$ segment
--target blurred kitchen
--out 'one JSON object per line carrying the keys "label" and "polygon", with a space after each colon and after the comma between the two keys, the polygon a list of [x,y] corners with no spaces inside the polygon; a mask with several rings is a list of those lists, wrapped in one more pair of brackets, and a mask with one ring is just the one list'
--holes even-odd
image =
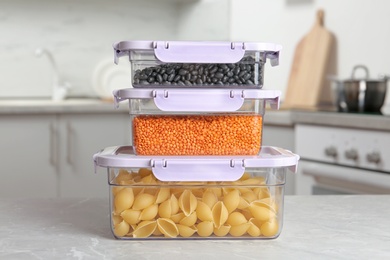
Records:
{"label": "blurred kitchen", "polygon": [[[327,70],[321,74],[319,89],[299,88],[300,97],[317,90],[313,105],[306,107],[293,102],[280,111],[267,111],[264,123],[264,144],[285,147],[301,156],[298,176],[288,176],[285,194],[374,193],[390,193],[390,132],[390,98],[388,94],[381,109],[372,114],[362,110],[354,112],[339,112],[335,101],[322,108],[323,88],[327,88],[328,102],[336,100],[335,90],[330,87],[331,79],[338,79],[340,84],[350,78],[355,65],[364,65],[368,70],[370,79],[379,80],[390,73],[390,18],[389,14],[390,2],[385,0],[281,0],[277,1],[255,0],[78,0],[61,1],[43,0],[1,0],[0,5],[0,132],[2,176],[0,197],[104,197],[108,196],[105,171],[94,174],[92,155],[103,147],[131,143],[127,107],[113,108],[111,93],[113,89],[130,87],[130,70],[124,58],[117,67],[113,62],[113,43],[122,40],[186,40],[275,42],[283,46],[280,58],[280,65],[271,69],[268,63],[265,69],[264,88],[282,90],[282,102],[287,99],[286,94],[299,90],[290,88],[294,62],[303,62],[294,56],[299,42],[308,34],[315,24],[319,10],[323,10],[323,26],[334,37],[327,61]],[[316,61],[313,55],[313,63],[304,74],[315,73]],[[365,68],[354,72],[359,79],[366,75]]]}

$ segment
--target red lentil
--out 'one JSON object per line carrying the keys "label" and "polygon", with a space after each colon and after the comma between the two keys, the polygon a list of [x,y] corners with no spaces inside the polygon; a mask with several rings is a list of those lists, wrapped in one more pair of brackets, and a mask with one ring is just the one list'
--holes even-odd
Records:
{"label": "red lentil", "polygon": [[145,115],[133,117],[133,142],[137,155],[256,155],[260,152],[262,132],[262,115],[249,115],[171,115],[167,116],[163,115]]}

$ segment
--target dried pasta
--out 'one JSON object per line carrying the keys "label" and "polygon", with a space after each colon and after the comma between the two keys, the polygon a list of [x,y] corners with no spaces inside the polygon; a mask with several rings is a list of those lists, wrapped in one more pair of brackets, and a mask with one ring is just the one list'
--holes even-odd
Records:
{"label": "dried pasta", "polygon": [[163,183],[157,180],[150,169],[142,168],[137,172],[131,172],[121,169],[112,181],[111,193],[112,197],[112,213],[111,218],[113,231],[116,237],[142,238],[153,237],[182,238],[201,237],[224,237],[228,236],[235,237],[276,237],[280,231],[279,214],[279,205],[274,191],[270,192],[263,177],[253,177],[247,172],[238,180],[229,184],[221,182],[200,183],[183,183],[182,187],[175,183]]}

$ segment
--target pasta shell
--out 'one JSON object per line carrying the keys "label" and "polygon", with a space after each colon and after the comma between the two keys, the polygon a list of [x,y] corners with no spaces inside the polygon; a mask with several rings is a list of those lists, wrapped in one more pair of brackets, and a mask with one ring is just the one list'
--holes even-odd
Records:
{"label": "pasta shell", "polygon": [[170,200],[166,200],[158,206],[158,215],[163,218],[170,218],[172,214],[172,201]]}
{"label": "pasta shell", "polygon": [[210,189],[217,197],[218,198],[222,196],[223,195],[222,188],[210,188]]}
{"label": "pasta shell", "polygon": [[248,202],[250,203],[255,200],[257,199],[257,198],[256,194],[252,193],[254,192],[252,191],[244,193],[240,196],[243,198]]}
{"label": "pasta shell", "polygon": [[196,210],[197,217],[202,221],[213,221],[213,217],[212,212],[209,206],[205,203],[201,201],[198,201],[197,207]]}
{"label": "pasta shell", "polygon": [[120,169],[118,174],[115,179],[115,183],[120,184],[126,184],[124,183],[128,182],[132,181],[132,177],[127,170],[123,169]]}
{"label": "pasta shell", "polygon": [[267,237],[272,237],[277,235],[279,231],[279,225],[277,220],[271,220],[264,222],[261,226],[261,231],[262,235],[263,235]]}
{"label": "pasta shell", "polygon": [[186,216],[188,216],[192,214],[196,209],[197,205],[197,200],[195,196],[193,195],[191,191],[187,189],[181,195],[179,199],[179,207],[183,212]]}
{"label": "pasta shell", "polygon": [[111,220],[113,225],[115,225],[121,222],[122,221],[123,221],[122,217],[117,215],[114,215],[114,212],[111,216]]}
{"label": "pasta shell", "polygon": [[238,206],[236,207],[241,210],[244,209],[248,208],[250,206],[249,202],[242,197],[240,197]]}
{"label": "pasta shell", "polygon": [[121,213],[121,216],[127,223],[132,224],[138,224],[136,223],[140,222],[140,217],[141,211],[137,210],[129,209],[125,210]]}
{"label": "pasta shell", "polygon": [[154,220],[158,213],[158,206],[157,204],[153,204],[147,207],[148,208],[143,209],[139,217],[140,220]]}
{"label": "pasta shell", "polygon": [[190,226],[194,225],[196,223],[197,219],[197,215],[195,211],[191,214],[192,215],[186,216],[182,219],[181,219],[179,223],[183,225]]}
{"label": "pasta shell", "polygon": [[112,194],[115,196],[117,193],[123,189],[125,188],[121,186],[113,186],[112,189]]}
{"label": "pasta shell", "polygon": [[155,221],[143,221],[139,223],[139,224],[135,229],[133,233],[133,237],[136,238],[145,238],[151,236],[154,232],[157,226],[157,222]]}
{"label": "pasta shell", "polygon": [[185,217],[184,213],[180,212],[181,213],[178,213],[174,215],[173,214],[170,218],[176,223],[178,223]]}
{"label": "pasta shell", "polygon": [[235,237],[239,237],[244,235],[247,231],[249,228],[251,224],[249,223],[244,223],[236,226],[232,226],[230,229],[229,234]]}
{"label": "pasta shell", "polygon": [[225,236],[229,233],[231,226],[229,225],[223,225],[218,228],[214,228],[214,234],[217,236],[221,237]]}
{"label": "pasta shell", "polygon": [[226,195],[223,200],[223,202],[227,209],[229,214],[230,213],[232,212],[238,207],[240,200],[240,194],[238,190],[236,189],[235,189],[226,194]]}
{"label": "pasta shell", "polygon": [[155,203],[159,204],[167,200],[168,198],[169,200],[170,194],[170,189],[168,188],[160,188],[157,193],[156,198],[156,199]]}
{"label": "pasta shell", "polygon": [[198,235],[202,237],[207,237],[211,236],[214,230],[213,222],[209,221],[205,221],[201,222],[196,226]]}
{"label": "pasta shell", "polygon": [[234,212],[230,214],[226,222],[228,224],[232,226],[235,226],[243,224],[248,222],[247,221],[247,220],[243,214],[239,212]]}
{"label": "pasta shell", "polygon": [[172,194],[170,198],[171,204],[171,215],[174,215],[178,213],[179,211],[179,202],[175,195]]}
{"label": "pasta shell", "polygon": [[263,180],[264,179],[256,178],[251,178],[244,180],[241,182],[243,186],[244,185],[257,185],[262,184]]}
{"label": "pasta shell", "polygon": [[130,225],[126,222],[124,221],[122,221],[120,222],[114,226],[114,232],[115,236],[119,237],[123,237],[124,236],[128,233],[129,233],[130,229]]}
{"label": "pasta shell", "polygon": [[145,168],[141,168],[138,170],[138,174],[141,178],[151,175],[153,175],[153,173],[151,169]]}
{"label": "pasta shell", "polygon": [[250,219],[248,223],[250,224],[250,225],[247,231],[248,234],[253,237],[257,237],[261,235],[261,228],[260,230],[261,225],[259,226],[256,220],[257,219]]}
{"label": "pasta shell", "polygon": [[214,192],[210,189],[209,189],[205,191],[202,197],[202,201],[206,204],[207,204],[210,209],[217,203],[218,199],[218,198]]}
{"label": "pasta shell", "polygon": [[116,194],[116,195],[114,199],[115,210],[116,214],[118,214],[119,215],[123,210],[128,209],[133,205],[134,201],[134,197],[133,190],[130,188],[125,188]]}
{"label": "pasta shell", "polygon": [[133,208],[135,210],[141,210],[146,208],[151,205],[155,202],[155,198],[153,195],[145,193],[144,193],[137,195],[134,201]]}
{"label": "pasta shell", "polygon": [[177,224],[177,227],[179,231],[180,236],[185,237],[191,237],[197,230],[194,226],[190,227],[185,225]]}
{"label": "pasta shell", "polygon": [[162,234],[164,234],[165,237],[168,237],[173,238],[178,236],[179,235],[179,231],[176,225],[171,219],[164,218],[160,218],[157,220],[157,224],[158,228]]}
{"label": "pasta shell", "polygon": [[216,228],[218,228],[224,224],[227,220],[229,214],[227,209],[222,201],[220,201],[216,203],[212,209],[213,221]]}
{"label": "pasta shell", "polygon": [[193,195],[197,198],[202,198],[204,191],[203,193],[203,189],[199,189],[201,188],[197,189],[192,189],[192,191]]}
{"label": "pasta shell", "polygon": [[270,219],[275,217],[275,211],[268,208],[268,207],[261,205],[258,204],[258,203],[254,203],[250,205],[249,209],[253,216],[255,218],[261,221],[266,221]]}

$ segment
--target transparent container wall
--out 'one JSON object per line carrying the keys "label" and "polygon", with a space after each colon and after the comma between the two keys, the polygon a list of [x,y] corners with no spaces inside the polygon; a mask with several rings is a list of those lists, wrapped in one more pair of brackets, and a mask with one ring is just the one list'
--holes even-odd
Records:
{"label": "transparent container wall", "polygon": [[256,155],[260,152],[262,141],[263,123],[263,119],[265,108],[265,100],[245,100],[243,106],[239,110],[232,113],[192,113],[164,112],[156,108],[152,100],[132,99],[130,103],[131,108],[132,140],[136,155]]}
{"label": "transparent container wall", "polygon": [[115,237],[121,239],[216,239],[220,238],[243,239],[270,239],[278,237],[281,231],[283,223],[283,211],[284,189],[286,168],[256,168],[248,170],[239,180],[232,182],[162,182],[156,179],[152,173],[151,169],[144,168],[138,169],[134,168],[120,169],[108,168],[110,191],[111,228]]}
{"label": "transparent container wall", "polygon": [[241,88],[261,88],[263,85],[264,69],[265,62],[264,53],[257,51],[247,51],[242,59],[236,63],[225,63],[221,64],[213,63],[164,63],[155,58],[153,50],[144,50],[142,51],[130,51],[130,58],[132,74],[132,86],[137,87],[203,87],[205,88],[210,87],[214,88],[218,87]]}

